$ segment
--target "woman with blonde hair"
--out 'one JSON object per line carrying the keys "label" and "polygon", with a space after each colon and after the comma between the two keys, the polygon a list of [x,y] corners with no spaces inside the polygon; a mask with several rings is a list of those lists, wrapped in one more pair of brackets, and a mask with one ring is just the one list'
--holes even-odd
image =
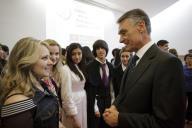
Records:
{"label": "woman with blonde hair", "polygon": [[50,75],[50,69],[52,66],[52,62],[49,57],[50,53],[45,44],[41,44],[39,40],[30,37],[26,37],[21,39],[16,43],[11,52],[9,58],[7,67],[6,72],[0,82],[0,86],[1,94],[0,100],[2,105],[1,110],[1,128],[58,128],[59,121],[58,116],[59,118],[58,107],[58,101],[56,96],[48,89],[46,85],[41,79]]}
{"label": "woman with blonde hair", "polygon": [[[60,97],[60,101],[62,108],[60,111],[60,117],[61,119],[63,124],[66,124],[62,121],[67,117],[68,121],[69,120],[73,119],[74,122],[78,122],[77,118],[75,118],[76,110],[75,112],[76,108],[75,103],[72,98],[72,92],[71,88],[67,83],[65,79],[66,75],[70,75],[65,73],[64,67],[61,61],[61,48],[59,44],[54,40],[50,39],[47,39],[43,41],[44,43],[48,44],[48,46],[50,53],[50,57],[53,63],[53,65],[51,75],[50,77],[55,80],[55,81],[57,84],[60,91],[60,93],[58,93],[59,97]],[[50,81],[49,83],[51,83]]]}
{"label": "woman with blonde hair", "polygon": [[46,78],[43,78],[44,81],[48,84],[48,88],[54,92],[55,93],[54,85],[51,84],[54,83],[50,81],[54,81],[56,86],[57,89],[58,87],[58,92],[56,92],[58,95],[59,97],[60,95],[62,76],[62,71],[59,70],[62,70],[62,66],[63,66],[61,62],[60,55],[61,57],[61,48],[59,44],[54,40],[50,39],[45,39],[47,40],[44,40],[40,43],[43,43],[47,45],[50,53],[50,58],[53,64],[53,66],[51,68],[50,76]]}

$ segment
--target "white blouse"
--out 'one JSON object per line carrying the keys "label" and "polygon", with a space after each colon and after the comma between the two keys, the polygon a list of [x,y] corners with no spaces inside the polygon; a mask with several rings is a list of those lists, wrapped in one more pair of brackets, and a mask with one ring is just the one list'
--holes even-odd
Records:
{"label": "white blouse", "polygon": [[[84,92],[84,91],[85,79],[83,74],[80,69],[76,66],[79,71],[82,75],[84,79],[83,81],[81,81],[78,75],[77,75],[72,71],[70,69],[68,65],[64,65],[62,69],[63,73],[62,74],[62,83],[63,83],[61,87],[61,96],[63,108],[67,116],[68,115],[76,115],[78,113],[76,104],[81,101],[80,97],[77,96],[80,95],[81,95],[81,91]],[[79,93],[76,93],[77,92]]]}

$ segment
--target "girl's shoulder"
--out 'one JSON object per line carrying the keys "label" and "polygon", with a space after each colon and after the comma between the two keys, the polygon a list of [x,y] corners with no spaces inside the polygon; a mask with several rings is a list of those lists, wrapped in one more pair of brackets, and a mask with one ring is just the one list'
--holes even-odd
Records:
{"label": "girl's shoulder", "polygon": [[26,96],[22,94],[11,94],[13,95],[9,95],[5,101],[4,104],[1,109],[1,117],[5,117],[17,114],[31,109],[35,108],[36,106],[33,101],[33,99]]}
{"label": "girl's shoulder", "polygon": [[67,64],[63,66],[63,70],[68,72],[71,71],[68,65]]}
{"label": "girl's shoulder", "polygon": [[30,98],[21,93],[10,93],[7,97],[4,103],[4,105],[7,105],[15,103],[29,99]]}

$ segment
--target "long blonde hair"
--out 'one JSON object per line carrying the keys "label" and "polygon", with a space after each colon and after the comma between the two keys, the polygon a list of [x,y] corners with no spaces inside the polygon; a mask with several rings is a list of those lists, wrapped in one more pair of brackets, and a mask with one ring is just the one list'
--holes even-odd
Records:
{"label": "long blonde hair", "polygon": [[44,43],[48,45],[49,46],[58,46],[59,50],[59,61],[55,64],[57,65],[53,65],[52,73],[52,77],[54,78],[56,83],[58,84],[56,85],[60,87],[61,83],[62,75],[61,77],[60,69],[63,65],[62,66],[61,59],[61,54],[62,56],[61,51],[61,47],[55,40],[51,39],[45,39],[47,40],[43,40],[42,43]]}
{"label": "long blonde hair", "polygon": [[32,66],[38,61],[40,54],[39,56],[39,51],[40,41],[31,37],[27,37],[21,39],[16,43],[11,52],[8,60],[6,72],[1,81],[0,90],[3,92],[0,92],[1,94],[0,100],[2,101],[4,98],[4,101],[6,97],[11,91],[16,90],[22,93],[23,93],[23,95],[30,97],[34,95],[33,88],[32,90],[33,85],[36,80],[36,79],[32,72]]}

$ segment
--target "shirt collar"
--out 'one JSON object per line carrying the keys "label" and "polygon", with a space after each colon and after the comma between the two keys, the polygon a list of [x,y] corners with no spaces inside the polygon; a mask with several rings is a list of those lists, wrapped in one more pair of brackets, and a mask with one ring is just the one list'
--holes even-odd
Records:
{"label": "shirt collar", "polygon": [[106,59],[104,63],[102,62],[96,57],[95,59],[100,63],[102,64],[106,64]]}
{"label": "shirt collar", "polygon": [[126,67],[124,64],[121,64],[123,71],[125,71]]}
{"label": "shirt collar", "polygon": [[154,44],[153,41],[151,41],[147,43],[140,49],[135,53],[139,58],[140,59],[141,59],[147,50]]}

